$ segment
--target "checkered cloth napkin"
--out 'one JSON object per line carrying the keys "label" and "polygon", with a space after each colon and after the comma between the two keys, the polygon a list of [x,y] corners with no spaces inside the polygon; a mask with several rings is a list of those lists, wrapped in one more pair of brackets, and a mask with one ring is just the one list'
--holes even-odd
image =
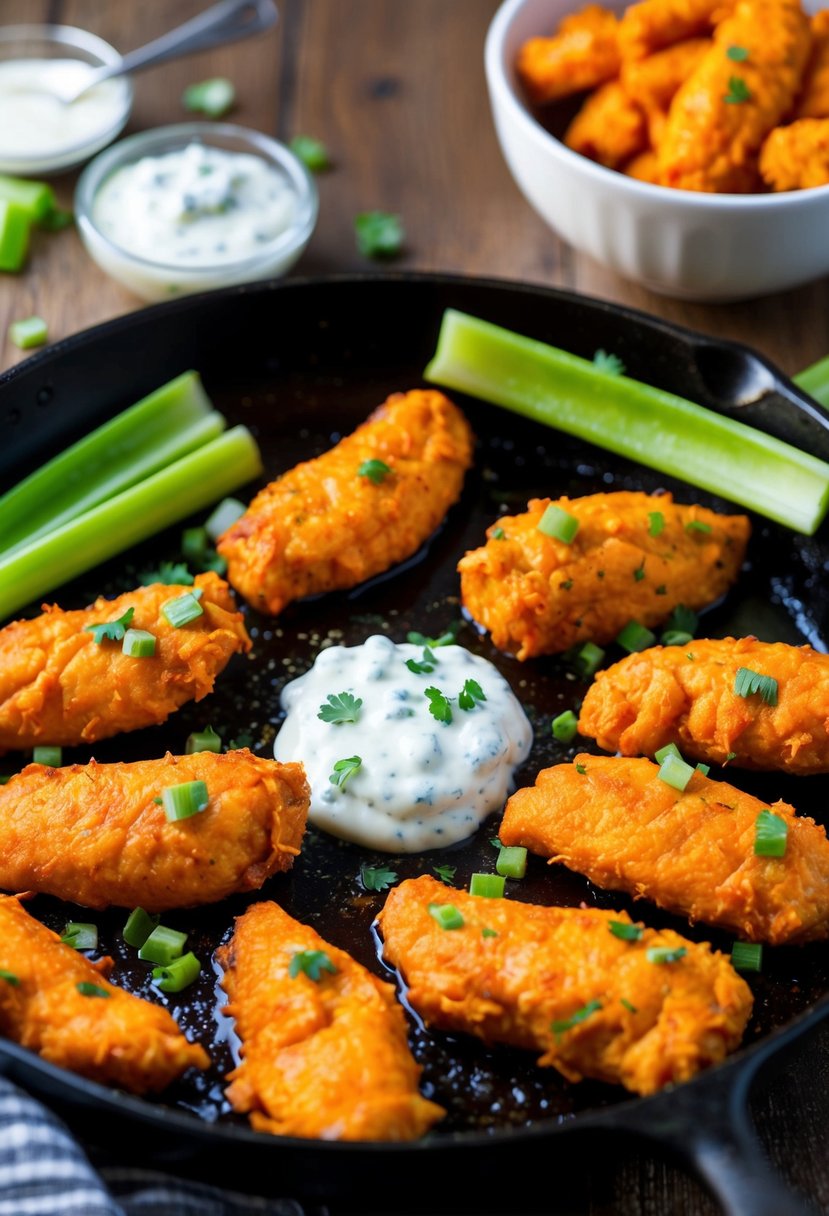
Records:
{"label": "checkered cloth napkin", "polygon": [[181,1181],[151,1170],[129,1169],[106,1165],[96,1171],[65,1125],[39,1103],[0,1076],[0,1216],[304,1216],[302,1207],[290,1200],[270,1200],[233,1193],[189,1181]]}

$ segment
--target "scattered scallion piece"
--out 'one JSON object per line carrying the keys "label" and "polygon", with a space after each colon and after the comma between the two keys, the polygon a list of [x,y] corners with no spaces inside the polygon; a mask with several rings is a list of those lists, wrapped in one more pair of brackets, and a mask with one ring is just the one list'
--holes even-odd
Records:
{"label": "scattered scallion piece", "polygon": [[491,538],[497,540],[502,540],[505,538],[506,534],[503,528],[497,525],[493,530],[491,534]]}
{"label": "scattered scallion piece", "polygon": [[683,604],[678,604],[672,611],[664,627],[667,632],[682,632],[693,636],[697,629],[699,619],[697,613]]}
{"label": "scattered scallion piece", "polygon": [[743,505],[796,530],[812,535],[829,507],[829,465],[759,430],[628,377],[609,376],[587,360],[452,309],[445,312],[435,354],[424,373],[426,381],[457,389],[581,438]]}
{"label": "scattered scallion piece", "polygon": [[305,135],[297,135],[290,140],[289,147],[303,164],[313,173],[322,172],[330,168],[330,159],[327,147],[323,142],[313,137]]}
{"label": "scattered scallion piece", "polygon": [[192,754],[203,752],[221,753],[222,745],[221,738],[209,724],[203,731],[191,733],[187,738],[185,746],[185,754]]}
{"label": "scattered scallion piece", "polygon": [[505,879],[502,875],[477,872],[472,874],[470,882],[469,893],[474,896],[489,898],[500,898],[504,897]]}
{"label": "scattered scallion piece", "polygon": [[611,934],[621,940],[632,942],[639,941],[643,935],[644,931],[641,926],[623,921],[609,920],[608,927]]}
{"label": "scattered scallion piece", "polygon": [[91,997],[105,999],[109,999],[111,995],[110,991],[100,986],[90,982],[83,981],[76,984],[76,988],[80,995],[87,997]]}
{"label": "scattered scallion piece", "polygon": [[124,635],[122,646],[123,653],[129,657],[138,658],[148,658],[155,656],[156,640],[154,635],[148,631],[136,629],[128,629]]}
{"label": "scattered scallion piece", "polygon": [[565,544],[571,544],[577,533],[581,522],[575,517],[556,505],[551,503],[546,508],[537,525],[537,529],[545,535],[558,540]]}
{"label": "scattered scallion piece", "polygon": [[20,978],[14,973],[5,969],[0,969],[0,979],[14,987],[20,986]]}
{"label": "scattered scallion piece", "polygon": [[698,520],[691,520],[685,524],[685,531],[691,533],[695,533],[710,534],[712,531],[712,525]]}
{"label": "scattered scallion piece", "polygon": [[237,499],[229,497],[222,500],[208,517],[204,525],[204,530],[209,538],[215,542],[225,532],[245,513],[247,509],[243,503]]}
{"label": "scattered scallion piece", "polygon": [[347,723],[356,723],[359,719],[361,707],[363,703],[361,698],[356,698],[348,692],[343,692],[339,694],[329,694],[327,698],[328,704],[321,704],[317,717],[324,722],[336,725]]}
{"label": "scattered scallion piece", "polygon": [[445,883],[450,884],[454,879],[457,867],[451,866],[447,864],[439,865],[433,867],[433,872]]}
{"label": "scattered scallion piece", "polygon": [[161,612],[170,625],[174,628],[180,628],[203,615],[204,610],[196,597],[192,593],[188,592],[169,600],[161,604]]}
{"label": "scattered scallion piece", "polygon": [[586,1020],[593,1014],[601,1010],[602,1006],[601,1001],[593,999],[565,1019],[553,1021],[550,1027],[556,1039],[560,1039],[562,1035]]}
{"label": "scattered scallion piece", "polygon": [[98,929],[94,923],[86,922],[69,922],[65,925],[60,941],[79,951],[96,950],[98,946]]}
{"label": "scattered scallion piece", "polygon": [[443,930],[454,930],[462,928],[465,923],[463,916],[453,904],[443,904],[429,903],[428,912]]}
{"label": "scattered scallion piece", "polygon": [[56,206],[49,211],[39,222],[39,227],[45,231],[50,232],[58,232],[72,225],[75,220],[75,214],[70,210]]}
{"label": "scattered scallion piece", "polygon": [[378,459],[369,459],[360,463],[357,470],[358,476],[367,480],[376,485],[382,484],[386,477],[392,473],[391,467],[384,462]]}
{"label": "scattered scallion piece", "polygon": [[16,272],[21,269],[25,261],[29,245],[30,223],[25,209],[16,203],[0,199],[0,271]]}
{"label": "scattered scallion piece", "polygon": [[763,949],[762,944],[737,941],[733,945],[731,955],[731,962],[736,970],[761,972],[762,962]]}
{"label": "scattered scallion piece", "polygon": [[236,98],[234,85],[229,79],[218,77],[191,84],[183,92],[181,99],[183,107],[190,112],[202,113],[212,118],[219,118],[226,114],[233,108]]}
{"label": "scattered scallion piece", "polygon": [[567,710],[557,716],[551,723],[551,730],[553,735],[559,742],[570,743],[575,737],[577,733],[578,723],[578,719],[572,710]]}
{"label": "scattered scallion piece", "polygon": [[361,757],[356,755],[351,757],[338,760],[333,764],[333,771],[329,777],[329,782],[341,789],[345,787],[350,778],[356,774],[362,766],[362,761]]}
{"label": "scattered scallion piece", "polygon": [[701,762],[696,764],[696,769],[702,776],[708,776],[710,772],[710,766]]}
{"label": "scattered scallion piece", "polygon": [[53,188],[44,182],[27,180],[0,174],[0,200],[14,204],[24,211],[29,222],[39,224],[43,222],[49,214],[57,209],[57,201]]}
{"label": "scattered scallion piece", "polygon": [[360,872],[360,880],[365,890],[383,891],[397,881],[397,873],[383,867],[370,867],[362,864]]}
{"label": "scattered scallion piece", "polygon": [[638,1011],[637,1007],[633,1005],[630,1001],[625,998],[620,998],[620,1002],[625,1009],[632,1014],[636,1014]]}
{"label": "scattered scallion piece", "polygon": [[139,959],[165,966],[181,956],[187,940],[187,934],[158,924],[151,932],[139,949],[138,955]]}
{"label": "scattered scallion piece", "polygon": [[662,513],[657,511],[649,513],[649,535],[656,537],[660,535],[664,528],[665,521]]}
{"label": "scattered scallion piece", "polygon": [[656,638],[655,634],[637,621],[631,620],[624,627],[616,637],[617,644],[630,653],[638,652],[654,645]]}
{"label": "scattered scallion piece", "polygon": [[653,964],[659,965],[672,964],[681,960],[687,953],[687,948],[683,946],[678,948],[658,947],[651,947],[646,952],[647,961]]}
{"label": "scattered scallion piece", "polygon": [[781,858],[786,855],[787,847],[788,824],[785,819],[769,810],[763,810],[758,815],[755,821],[755,832],[754,855],[759,856],[777,858]]}
{"label": "scattered scallion piece", "polygon": [[660,638],[661,644],[665,646],[683,646],[692,640],[693,635],[689,633],[680,631],[668,630],[663,632]]}
{"label": "scattered scallion piece", "polygon": [[525,876],[527,863],[527,849],[522,846],[501,846],[496,863],[496,870],[499,875],[519,880]]}
{"label": "scattered scallion piece", "polygon": [[159,915],[149,915],[140,905],[130,913],[122,932],[122,936],[127,945],[136,948],[141,948],[159,923]]}
{"label": "scattered scallion piece", "polygon": [[396,257],[401,252],[405,238],[405,233],[401,218],[397,215],[376,210],[360,213],[354,217],[354,226],[358,251],[364,256],[377,259]]}
{"label": "scattered scallion piece", "polygon": [[483,939],[498,937],[498,932],[488,927],[483,927],[481,933]]}
{"label": "scattered scallion piece", "polygon": [[33,763],[53,768],[59,768],[62,764],[62,748],[58,746],[38,746],[33,749]]}
{"label": "scattered scallion piece", "polygon": [[605,657],[605,650],[591,642],[587,642],[577,650],[570,653],[570,659],[580,675],[585,679],[589,679],[595,674]]}
{"label": "scattered scallion piece", "polygon": [[778,683],[775,678],[755,672],[745,667],[740,667],[735,674],[734,691],[736,695],[745,698],[758,693],[764,702],[771,706],[776,706],[778,702]]}
{"label": "scattered scallion piece", "polygon": [[315,983],[321,982],[323,971],[333,974],[337,973],[338,968],[324,951],[314,950],[306,950],[294,952],[289,965],[289,978],[297,978],[300,974],[304,974]]}
{"label": "scattered scallion piece", "polygon": [[201,967],[199,961],[191,951],[181,957],[174,959],[171,963],[153,968],[152,973],[152,982],[162,991],[168,993],[178,992],[193,983],[200,973]]}
{"label": "scattered scallion piece", "polygon": [[672,755],[681,760],[683,759],[680,751],[676,744],[671,742],[659,749],[654,754],[654,758],[657,763],[661,764],[668,755]]}
{"label": "scattered scallion piece", "polygon": [[188,561],[192,561],[194,565],[199,566],[206,555],[209,548],[209,540],[205,526],[195,526],[183,530],[181,537],[181,552]]}
{"label": "scattered scallion piece", "polygon": [[658,774],[659,779],[682,793],[686,788],[695,771],[693,767],[672,753],[668,753],[662,761]]}
{"label": "scattered scallion piece", "polygon": [[44,345],[48,340],[48,325],[41,317],[34,315],[11,323],[8,330],[8,336],[11,343],[21,349],[25,350]]}
{"label": "scattered scallion piece", "polygon": [[206,783],[200,779],[165,788],[162,792],[161,799],[167,820],[171,822],[186,819],[206,810],[209,802],[209,797]]}

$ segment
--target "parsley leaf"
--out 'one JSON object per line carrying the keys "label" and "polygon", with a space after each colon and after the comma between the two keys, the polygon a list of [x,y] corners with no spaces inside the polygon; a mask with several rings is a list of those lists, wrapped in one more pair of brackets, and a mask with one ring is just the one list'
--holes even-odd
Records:
{"label": "parsley leaf", "polygon": [[748,58],[749,52],[747,48],[736,45],[732,45],[727,48],[726,53],[727,58],[734,62],[743,62]]}
{"label": "parsley leaf", "polygon": [[368,479],[372,484],[377,485],[381,484],[392,471],[391,467],[384,462],[378,459],[369,459],[362,462],[358,468],[358,476]]}
{"label": "parsley leaf", "polygon": [[728,104],[741,104],[751,100],[752,95],[748,87],[743,79],[735,76],[730,76],[728,83],[729,92],[723,96],[724,102]]}
{"label": "parsley leaf", "polygon": [[401,252],[405,237],[405,233],[401,218],[397,215],[376,210],[357,214],[354,220],[355,231],[358,251],[363,255],[370,258],[381,258],[394,257]]}
{"label": "parsley leaf", "polygon": [[85,626],[83,630],[93,633],[96,644],[101,645],[104,640],[121,641],[134,616],[135,608],[130,606],[121,617],[113,621]]}
{"label": "parsley leaf", "polygon": [[303,950],[294,953],[289,964],[289,978],[297,978],[300,973],[303,973],[316,984],[321,980],[323,970],[335,975],[338,969],[325,952],[318,950]]}
{"label": "parsley leaf", "polygon": [[377,891],[383,891],[397,881],[398,876],[396,872],[382,867],[370,867],[362,864],[360,872],[360,879],[363,886],[366,890]]}
{"label": "parsley leaf", "polygon": [[595,353],[593,359],[593,365],[599,370],[609,375],[622,375],[625,371],[625,365],[619,357],[602,349],[598,349]]}
{"label": "parsley leaf", "polygon": [[439,865],[433,867],[433,872],[445,883],[450,884],[454,879],[456,873],[457,867],[448,865]]}
{"label": "parsley leaf", "polygon": [[294,153],[311,172],[317,173],[329,169],[331,163],[327,147],[323,142],[313,137],[305,135],[297,135],[290,140],[289,147]]}
{"label": "parsley leaf", "polygon": [[450,702],[440,690],[433,686],[425,690],[425,695],[429,701],[429,711],[436,720],[448,724],[452,722],[452,712]]}
{"label": "parsley leaf", "polygon": [[87,997],[95,997],[105,999],[110,998],[111,994],[107,989],[87,981],[83,981],[76,984],[76,988],[80,995]]}
{"label": "parsley leaf", "polygon": [[634,569],[633,573],[635,581],[641,581],[646,577],[645,570],[645,558],[643,558],[639,566]]}
{"label": "parsley leaf", "polygon": [[575,767],[577,772],[581,775],[585,775],[587,770],[586,771],[586,766],[580,763],[576,763]]}
{"label": "parsley leaf", "polygon": [[334,785],[340,788],[344,788],[349,779],[358,772],[362,765],[361,757],[355,755],[349,758],[342,759],[335,762],[333,767],[333,771],[329,777],[329,782]]}
{"label": "parsley leaf", "polygon": [[411,644],[428,647],[433,649],[448,645],[456,644],[457,635],[460,630],[462,621],[454,621],[443,634],[438,637],[428,637],[416,631],[407,632],[407,641]]}
{"label": "parsley leaf", "polygon": [[740,667],[735,674],[734,691],[736,695],[745,698],[758,693],[769,706],[776,706],[778,702],[778,683],[775,678],[755,672],[745,667]]}
{"label": "parsley leaf", "polygon": [[327,698],[328,704],[321,705],[317,717],[328,724],[356,723],[360,715],[360,709],[363,703],[361,698],[356,698],[347,691],[336,695],[330,693]]}
{"label": "parsley leaf", "polygon": [[625,998],[620,998],[620,1002],[624,1008],[633,1014],[638,1012],[637,1008],[629,1001]]}
{"label": "parsley leaf", "polygon": [[250,748],[253,744],[254,740],[252,735],[246,732],[243,732],[234,738],[228,741],[227,747],[229,751],[247,748]]}
{"label": "parsley leaf", "polygon": [[413,674],[425,674],[433,672],[438,661],[436,657],[427,645],[423,650],[422,662],[412,659],[407,660],[405,665]]}
{"label": "parsley leaf", "polygon": [[193,585],[194,577],[190,572],[186,564],[182,562],[163,561],[158,568],[145,571],[139,576],[139,580],[142,585],[151,585],[157,583],[168,585]]}
{"label": "parsley leaf", "polygon": [[458,697],[459,708],[466,711],[469,711],[475,708],[476,703],[481,703],[487,700],[486,696],[478,682],[473,679],[467,679]]}

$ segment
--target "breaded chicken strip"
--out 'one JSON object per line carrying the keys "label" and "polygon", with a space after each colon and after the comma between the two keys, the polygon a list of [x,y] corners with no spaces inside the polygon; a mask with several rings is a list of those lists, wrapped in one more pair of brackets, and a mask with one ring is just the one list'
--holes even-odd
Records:
{"label": "breaded chicken strip", "polygon": [[618,81],[611,81],[598,89],[588,97],[566,130],[564,137],[565,144],[574,151],[610,168],[617,168],[644,150],[649,142],[644,111],[628,94]]}
{"label": "breaded chicken strip", "polygon": [[[543,1053],[538,1064],[554,1067],[572,1082],[587,1077],[622,1085],[638,1094],[649,1094],[670,1083],[687,1080],[700,1070],[717,1062],[738,1045],[752,1007],[752,993],[724,956],[704,944],[691,943],[672,931],[643,929],[639,940],[622,940],[612,932],[612,924],[630,925],[626,913],[583,908],[540,907],[504,899],[487,899],[452,890],[428,875],[401,883],[391,891],[380,918],[385,958],[399,969],[409,987],[408,1000],[429,1024],[443,1030],[470,1032],[488,1043],[505,1043]],[[450,903],[464,919],[460,928],[443,929],[429,910]],[[650,956],[652,950],[670,952],[664,962]]]}
{"label": "breaded chicken strip", "polygon": [[[656,647],[632,655],[598,674],[581,707],[579,732],[595,738],[603,749],[628,756],[651,755],[669,743],[676,743],[685,758],[756,769],[778,770],[801,775],[829,771],[829,657],[807,646],[795,647],[782,643],[766,643],[750,638],[694,641],[685,646]],[[740,668],[773,678],[777,686],[770,705],[758,692],[744,697],[734,690]]]}
{"label": "breaded chicken strip", "polygon": [[[715,29],[713,46],[674,97],[659,149],[660,174],[664,185],[697,191],[742,193],[755,190],[759,184],[758,157],[764,140],[793,107],[811,46],[809,23],[798,0],[740,0],[731,16]],[[735,46],[744,56],[737,62],[728,56]]]}
{"label": "breaded chicken strip", "polygon": [[461,493],[464,474],[472,462],[473,436],[462,413],[439,391],[417,390],[391,396],[359,428],[324,455],[295,467],[256,495],[247,512],[220,539],[218,550],[227,559],[229,581],[256,609],[276,615],[293,599],[325,591],[350,588],[412,555],[434,530]]}
{"label": "breaded chicken strip", "polygon": [[645,58],[625,62],[622,67],[620,80],[627,94],[645,110],[667,111],[676,92],[710,49],[712,44],[709,38],[691,38],[649,55]]}
{"label": "breaded chicken strip", "polygon": [[821,939],[829,937],[829,846],[824,829],[780,801],[770,809],[788,824],[787,845],[783,858],[754,855],[756,820],[768,805],[730,785],[695,772],[683,794],[658,777],[659,767],[648,760],[581,755],[572,762],[541,771],[534,786],[521,789],[508,801],[499,835],[505,845],[520,845],[586,875],[595,885],[645,898],[673,912],[730,930],[747,939],[777,945]]}
{"label": "breaded chicken strip", "polygon": [[810,118],[829,118],[829,9],[824,9],[813,16],[810,25],[812,37],[812,48],[802,83],[793,117],[797,119]]}
{"label": "breaded chicken strip", "polygon": [[107,958],[93,963],[24,911],[16,897],[0,896],[0,1034],[39,1054],[43,1059],[96,1081],[113,1084],[137,1094],[162,1090],[190,1067],[205,1069],[210,1060],[202,1047],[187,1041],[168,1011],[115,986],[107,980],[113,962]]}
{"label": "breaded chicken strip", "polygon": [[532,102],[540,105],[574,93],[594,88],[616,76],[621,65],[618,44],[618,22],[614,13],[597,4],[590,4],[581,10],[563,17],[554,37],[537,37],[529,40],[521,47],[516,63],[516,69],[522,84]]}
{"label": "breaded chicken strip", "polygon": [[257,903],[237,920],[232,942],[216,951],[225,974],[221,983],[230,998],[224,1012],[233,1016],[242,1042],[241,1063],[229,1076],[227,1095],[236,1111],[249,1114],[254,1129],[275,1134],[332,1140],[370,1140],[403,1141],[418,1138],[445,1113],[439,1106],[419,1096],[420,1069],[408,1049],[406,1019],[390,985],[381,981],[343,951],[331,946],[309,927],[294,920],[274,903]]}
{"label": "breaded chicken strip", "polygon": [[[289,869],[300,849],[309,803],[309,791],[301,764],[279,764],[242,750],[221,755],[205,752],[150,761],[50,768],[32,763],[0,789],[0,888],[46,893],[93,908],[140,906],[153,913],[218,901],[235,892],[255,890],[272,874]],[[208,801],[206,810],[170,822],[162,801],[164,789],[196,781],[205,782]]]}
{"label": "breaded chicken strip", "polygon": [[635,157],[623,167],[624,174],[649,184],[660,184],[657,154],[653,150],[649,149]]}
{"label": "breaded chicken strip", "polygon": [[676,43],[707,34],[734,9],[735,0],[642,0],[626,9],[619,26],[619,44],[624,62],[641,59]]}
{"label": "breaded chicken strip", "polygon": [[[39,744],[68,745],[94,742],[122,732],[162,723],[186,701],[200,700],[212,690],[215,679],[235,653],[249,651],[251,643],[226,583],[211,572],[196,577],[195,590],[201,594],[202,615],[181,628],[173,628],[162,612],[165,603],[194,590],[194,586],[153,584],[109,600],[100,598],[87,610],[65,612],[56,606],[46,607],[41,616],[12,623],[0,631],[0,754],[7,749],[27,749]],[[116,621],[132,608],[129,628],[151,632],[156,639],[155,654],[147,658],[132,658],[123,653],[121,641],[104,640],[99,646],[87,626]]]}
{"label": "breaded chicken strip", "polygon": [[829,183],[829,117],[819,118],[804,118],[785,126],[775,128],[766,138],[761,151],[759,165],[763,181],[775,191],[785,191],[817,187]]}
{"label": "breaded chicken strip", "polygon": [[[551,500],[531,500],[526,514],[501,518],[489,530],[486,546],[466,553],[459,564],[463,604],[477,622],[490,631],[495,647],[517,653],[518,659],[565,651],[576,643],[589,640],[599,644],[612,641],[631,618],[649,627],[663,623],[678,604],[700,609],[723,595],[739,572],[750,529],[747,516],[723,516],[702,507],[674,504],[670,495],[651,496],[625,491],[555,501],[555,505],[579,521],[579,529],[570,545],[546,535],[538,526]],[[657,535],[652,517],[662,521]]]}

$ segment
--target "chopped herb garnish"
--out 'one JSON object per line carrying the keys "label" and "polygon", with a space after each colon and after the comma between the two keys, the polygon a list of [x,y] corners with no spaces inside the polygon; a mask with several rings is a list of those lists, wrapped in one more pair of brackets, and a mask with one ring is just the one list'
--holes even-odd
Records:
{"label": "chopped herb garnish", "polygon": [[545,535],[566,544],[571,544],[579,529],[580,521],[557,505],[551,503],[546,508],[537,525],[537,529]]}
{"label": "chopped herb garnish", "polygon": [[8,329],[8,335],[9,341],[20,349],[31,349],[45,344],[48,339],[48,328],[46,322],[38,316],[31,316],[11,323]]}
{"label": "chopped herb garnish", "polygon": [[687,948],[683,946],[678,948],[658,947],[649,948],[646,952],[646,957],[648,962],[659,965],[666,964],[672,964],[682,959],[687,953]]}
{"label": "chopped herb garnish", "polygon": [[357,773],[362,765],[361,757],[356,755],[349,758],[340,759],[334,763],[333,770],[329,777],[329,782],[334,785],[340,788],[344,788],[351,777]]}
{"label": "chopped herb garnish", "polygon": [[787,845],[788,825],[785,819],[769,810],[763,810],[758,815],[755,822],[755,834],[754,855],[759,856],[778,858],[785,856]]}
{"label": "chopped herb garnish", "polygon": [[130,914],[122,932],[123,939],[129,945],[135,948],[141,948],[159,923],[160,917],[156,915],[150,915],[142,907],[136,907]]}
{"label": "chopped herb garnish", "polygon": [[20,980],[18,976],[12,972],[4,969],[0,969],[0,979],[1,979],[10,985],[16,987],[20,986]]}
{"label": "chopped herb garnish", "polygon": [[476,703],[481,703],[487,700],[486,696],[478,682],[471,678],[466,680],[458,696],[458,704],[460,709],[466,711],[470,711],[475,708]]}
{"label": "chopped herb garnish", "polygon": [[734,693],[744,699],[757,693],[769,706],[776,706],[778,702],[778,683],[775,678],[755,672],[745,667],[740,667],[735,674]]}
{"label": "chopped herb garnish", "polygon": [[637,1013],[638,1009],[629,1001],[625,998],[620,998],[620,1002],[625,1009],[629,1012],[633,1014]]}
{"label": "chopped herb garnish", "polygon": [[139,949],[138,957],[142,960],[151,962],[161,966],[167,966],[182,956],[188,935],[183,932],[172,929],[159,923],[151,931]]}
{"label": "chopped herb garnish", "polygon": [[410,631],[407,635],[407,641],[411,644],[427,647],[433,649],[444,646],[456,644],[457,635],[461,627],[461,622],[457,621],[452,623],[444,633],[437,637],[428,637],[416,631]]}
{"label": "chopped herb garnish", "polygon": [[639,566],[634,569],[633,576],[635,581],[641,581],[646,577],[645,570],[645,558],[643,558]]}
{"label": "chopped herb garnish", "polygon": [[619,357],[602,349],[598,349],[595,353],[593,359],[594,366],[599,370],[610,375],[620,375],[624,373],[625,369],[625,365]]}
{"label": "chopped herb garnish", "polygon": [[208,725],[203,731],[191,733],[187,738],[185,746],[185,754],[193,754],[205,751],[217,754],[221,753],[222,747],[221,737]]}
{"label": "chopped herb garnish", "polygon": [[710,534],[712,531],[712,525],[698,520],[690,520],[685,525],[685,530],[690,533],[697,532],[695,533]]}
{"label": "chopped herb garnish", "polygon": [[577,773],[584,775],[586,774],[587,770],[585,765],[580,763],[576,763],[575,766]]}
{"label": "chopped herb garnish", "polygon": [[667,588],[665,584],[659,584],[655,589],[655,595],[663,596],[667,594]]}
{"label": "chopped herb garnish", "polygon": [[605,657],[605,651],[591,642],[587,642],[576,651],[568,652],[568,656],[579,674],[585,679],[591,678],[598,669]]}
{"label": "chopped herb garnish", "polygon": [[496,871],[499,875],[519,880],[525,876],[527,863],[527,848],[522,846],[500,846],[499,855],[496,861]]}
{"label": "chopped herb garnish", "polygon": [[200,973],[201,967],[198,959],[191,951],[164,965],[154,967],[152,971],[152,981],[161,991],[172,993],[178,992],[193,983]]}
{"label": "chopped herb garnish", "polygon": [[644,929],[638,925],[626,922],[612,920],[608,922],[608,927],[611,934],[621,940],[635,942],[640,940],[644,933]]}
{"label": "chopped herb garnish", "polygon": [[762,944],[742,942],[737,941],[732,947],[731,962],[736,970],[761,972],[763,949]]}
{"label": "chopped herb garnish", "polygon": [[692,610],[683,604],[679,604],[674,608],[665,624],[665,632],[681,632],[693,635],[696,631],[698,624],[698,615]]}
{"label": "chopped herb garnish", "polygon": [[360,879],[363,886],[366,890],[377,891],[383,891],[397,881],[398,876],[396,872],[382,867],[370,867],[362,864],[360,872]]}
{"label": "chopped herb garnish", "polygon": [[290,140],[289,147],[303,164],[312,172],[317,173],[327,170],[331,166],[330,157],[326,145],[318,139],[305,135],[297,135]]}
{"label": "chopped herb garnish", "polygon": [[747,48],[736,45],[732,45],[727,48],[726,53],[727,58],[734,62],[743,62],[748,58],[749,52]]}
{"label": "chopped herb garnish", "polygon": [[401,252],[405,238],[405,230],[400,216],[376,210],[357,214],[354,223],[358,251],[363,255],[370,258],[387,258],[396,256]]}
{"label": "chopped herb garnish", "polygon": [[505,538],[506,534],[503,528],[499,526],[494,529],[491,535],[491,539],[501,540]]}
{"label": "chopped herb garnish", "polygon": [[552,1022],[551,1029],[558,1040],[565,1033],[583,1022],[596,1012],[602,1010],[602,1003],[597,1000],[591,1000],[581,1008],[575,1011],[569,1018]]}
{"label": "chopped herb garnish", "polygon": [[194,589],[194,592],[188,592],[164,602],[161,606],[161,613],[172,627],[178,629],[192,622],[202,615],[204,610],[199,602],[201,595],[201,589]]}
{"label": "chopped herb garnish", "polygon": [[302,973],[316,983],[320,982],[323,970],[334,975],[339,970],[325,952],[318,950],[302,950],[294,953],[289,964],[289,977],[295,979]]}
{"label": "chopped herb garnish", "polygon": [[563,581],[559,584],[559,588],[562,590],[568,591],[572,589],[573,585],[573,579],[568,579]]}
{"label": "chopped herb garnish", "polygon": [[134,607],[129,607],[120,618],[107,622],[85,626],[84,630],[92,633],[96,644],[101,645],[104,640],[121,641],[134,616],[135,611]]}
{"label": "chopped herb garnish", "polygon": [[378,459],[369,459],[362,462],[358,468],[358,476],[368,479],[372,484],[377,485],[381,484],[392,471],[391,467],[384,462]]}
{"label": "chopped herb garnish", "polygon": [[503,846],[498,836],[491,838],[489,842],[491,846],[497,850],[500,850]]}
{"label": "chopped herb garnish", "polygon": [[98,945],[98,929],[94,923],[82,922],[69,922],[65,925],[61,939],[62,943],[70,946],[79,951],[90,950],[96,950]]}
{"label": "chopped herb garnish", "polygon": [[557,716],[551,723],[551,730],[555,739],[566,744],[571,742],[574,738],[577,732],[578,720],[572,710],[567,710]]}
{"label": "chopped herb garnish", "polygon": [[55,206],[45,213],[38,221],[38,226],[45,231],[52,232],[60,231],[74,223],[75,216],[71,210],[65,209]]}
{"label": "chopped herb garnish", "polygon": [[356,698],[351,694],[345,691],[339,694],[329,694],[327,698],[328,704],[321,705],[317,717],[324,722],[332,724],[356,723],[359,719],[362,702],[362,698]]}
{"label": "chopped herb garnish", "polygon": [[649,535],[656,537],[663,531],[665,523],[664,515],[659,511],[649,513]]}
{"label": "chopped herb garnish", "polygon": [[454,905],[430,903],[428,907],[428,912],[444,930],[452,930],[462,928],[465,923],[463,916]]}
{"label": "chopped herb garnish", "polygon": [[139,580],[142,585],[162,584],[167,585],[193,585],[194,577],[184,562],[163,561],[157,569],[152,569],[144,572],[139,576]]}
{"label": "chopped herb garnish", "polygon": [[241,732],[238,736],[228,741],[228,750],[237,750],[251,747],[254,741],[252,735],[246,732]]}
{"label": "chopped herb garnish", "polygon": [[710,766],[701,762],[696,764],[696,769],[702,776],[708,776],[710,772]]}
{"label": "chopped herb garnish", "polygon": [[225,78],[213,78],[192,84],[185,89],[181,97],[182,107],[191,112],[200,112],[212,118],[218,118],[228,113],[235,104],[235,90],[231,81]]}
{"label": "chopped herb garnish", "polygon": [[82,996],[106,999],[110,998],[111,994],[108,990],[93,983],[84,981],[76,984],[76,989]]}
{"label": "chopped herb garnish", "polygon": [[661,764],[668,755],[673,755],[682,761],[683,758],[678,747],[675,743],[671,742],[654,752],[654,758],[657,763]]}
{"label": "chopped herb garnish", "polygon": [[688,632],[667,630],[660,637],[661,644],[665,646],[683,646],[693,639],[693,635]]}
{"label": "chopped herb garnish", "polygon": [[406,666],[413,674],[427,674],[433,672],[438,661],[436,657],[427,645],[423,650],[422,660],[418,661],[413,659],[406,660]]}
{"label": "chopped herb garnish", "polygon": [[454,879],[457,867],[448,865],[439,865],[433,867],[433,872],[445,883],[450,884]]}
{"label": "chopped herb garnish", "polygon": [[725,764],[727,764],[736,759],[737,753],[732,751],[728,752],[726,757]]}
{"label": "chopped herb garnish", "polygon": [[429,711],[436,720],[445,723],[451,723],[452,719],[452,712],[450,702],[440,690],[434,687],[430,687],[425,690],[425,695],[429,701]]}
{"label": "chopped herb garnish", "polygon": [[189,818],[205,811],[209,803],[209,797],[206,783],[200,779],[165,788],[162,792],[161,799],[167,821],[173,822]]}
{"label": "chopped herb garnish", "polygon": [[723,100],[728,104],[741,104],[751,100],[752,95],[746,83],[742,78],[735,76],[730,76],[728,83],[729,92],[724,95]]}
{"label": "chopped herb garnish", "polygon": [[684,792],[695,771],[693,767],[673,753],[668,753],[662,761],[658,774],[659,779],[680,792]]}
{"label": "chopped herb garnish", "polygon": [[481,934],[483,938],[490,938],[497,937],[498,935],[497,931],[487,927],[484,927]]}
{"label": "chopped herb garnish", "polygon": [[46,746],[42,745],[34,748],[32,757],[33,763],[41,765],[45,767],[59,768],[62,764],[62,748],[58,746]]}
{"label": "chopped herb garnish", "polygon": [[505,879],[502,875],[477,872],[471,876],[469,891],[470,895],[487,898],[500,898],[504,897]]}
{"label": "chopped herb garnish", "polygon": [[154,656],[156,647],[156,637],[148,631],[135,629],[127,629],[122,644],[122,653],[128,657],[137,658],[149,658]]}
{"label": "chopped herb garnish", "polygon": [[653,645],[657,641],[654,633],[635,620],[630,620],[616,637],[617,644],[630,653],[639,652]]}

